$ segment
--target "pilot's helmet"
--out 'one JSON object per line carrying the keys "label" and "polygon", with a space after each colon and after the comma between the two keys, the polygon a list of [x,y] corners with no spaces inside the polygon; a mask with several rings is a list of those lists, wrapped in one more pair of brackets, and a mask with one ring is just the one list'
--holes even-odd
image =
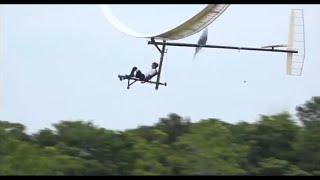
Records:
{"label": "pilot's helmet", "polygon": [[152,68],[155,69],[158,67],[158,63],[154,62],[152,64]]}

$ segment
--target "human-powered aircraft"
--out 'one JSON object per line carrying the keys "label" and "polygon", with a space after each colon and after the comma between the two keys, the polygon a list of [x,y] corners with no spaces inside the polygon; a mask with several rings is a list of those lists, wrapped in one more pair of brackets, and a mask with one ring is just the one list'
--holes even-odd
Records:
{"label": "human-powered aircraft", "polygon": [[[291,10],[288,40],[287,44],[283,44],[269,45],[258,48],[248,47],[222,46],[223,45],[208,45],[206,44],[208,37],[207,27],[223,14],[229,6],[228,4],[209,4],[194,16],[173,28],[158,34],[141,34],[128,27],[124,24],[113,14],[109,5],[99,5],[105,17],[111,24],[114,27],[118,30],[128,35],[138,38],[146,38],[151,40],[147,41],[149,45],[154,45],[159,52],[160,56],[158,69],[156,75],[156,81],[146,80],[128,76],[126,79],[128,80],[127,87],[129,89],[131,85],[138,81],[154,84],[157,91],[160,85],[166,86],[167,83],[160,82],[164,56],[167,51],[166,47],[170,46],[183,47],[190,47],[195,48],[195,52],[194,56],[203,48],[214,48],[239,50],[261,51],[287,53],[287,75],[292,75],[301,76],[305,57],[305,41],[304,18],[303,9],[293,9]],[[203,32],[197,44],[183,43],[177,43],[171,41],[183,39],[198,33],[202,31]]]}

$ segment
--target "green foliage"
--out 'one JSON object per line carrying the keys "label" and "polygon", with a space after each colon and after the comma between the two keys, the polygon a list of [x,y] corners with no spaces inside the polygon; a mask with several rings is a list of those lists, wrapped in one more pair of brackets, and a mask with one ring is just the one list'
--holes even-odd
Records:
{"label": "green foliage", "polygon": [[166,137],[165,143],[171,144],[178,140],[176,139],[183,134],[188,132],[190,128],[191,124],[189,119],[184,119],[180,116],[176,114],[173,113],[168,115],[168,118],[161,118],[159,124],[158,122],[155,126],[167,134],[167,139]]}
{"label": "green foliage", "polygon": [[295,157],[294,150],[294,145],[298,139],[299,132],[299,128],[291,118],[288,113],[282,113],[277,115],[269,116],[262,116],[260,121],[255,125],[255,129],[252,133],[250,141],[251,146],[251,150],[250,157],[254,162],[258,162],[262,159],[266,158],[273,157],[285,160],[291,160]]}
{"label": "green foliage", "polygon": [[264,159],[260,162],[259,163],[258,167],[254,170],[255,174],[254,172],[255,175],[274,176],[278,175],[295,176],[310,175],[307,172],[302,170],[298,167],[294,165],[287,161],[274,158],[266,158],[268,159]]}
{"label": "green foliage", "polygon": [[238,144],[233,143],[232,140],[230,130],[222,123],[218,121],[213,119],[201,121],[191,127],[191,133],[183,135],[180,139],[176,144],[176,149],[180,149],[179,153],[185,160],[184,168],[181,170],[181,174],[202,175],[240,175],[245,174],[245,171],[241,168],[239,163],[241,158],[247,156],[247,150],[246,146],[242,146]]}
{"label": "green foliage", "polygon": [[35,134],[34,137],[37,142],[36,143],[42,146],[53,146],[57,144],[59,142],[58,139],[57,135],[55,134],[54,133],[52,130],[48,129],[43,129],[45,130],[40,130],[39,133]]}
{"label": "green foliage", "polygon": [[315,124],[320,124],[320,97],[318,96],[319,97],[314,97],[312,98],[304,104],[296,108],[297,112],[297,115],[299,118],[307,128],[310,127],[311,127]]}
{"label": "green foliage", "polygon": [[262,115],[258,121],[254,123],[240,122],[236,124],[231,124],[215,119],[207,119],[192,123],[188,119],[173,113],[164,118],[160,118],[158,123],[152,126],[143,126],[135,129],[118,132],[98,127],[91,122],[81,121],[62,121],[53,125],[54,129],[44,129],[32,135],[26,134],[24,125],[0,120],[0,175],[268,175],[298,176],[307,175],[320,175],[320,97],[315,97],[297,108],[297,116],[304,126],[299,126],[290,114],[286,112],[268,116]]}
{"label": "green foliage", "polygon": [[302,133],[300,143],[298,147],[298,162],[299,166],[303,168],[309,172],[314,175],[320,175],[320,118],[320,97],[314,97],[302,105],[297,107],[297,113],[299,118],[303,123],[305,127],[304,131]]}
{"label": "green foliage", "polygon": [[25,130],[25,126],[19,123],[11,123],[7,121],[0,121],[0,129],[4,130],[6,133],[6,134],[14,137],[18,139],[25,140],[29,140],[28,137],[28,135],[24,132]]}

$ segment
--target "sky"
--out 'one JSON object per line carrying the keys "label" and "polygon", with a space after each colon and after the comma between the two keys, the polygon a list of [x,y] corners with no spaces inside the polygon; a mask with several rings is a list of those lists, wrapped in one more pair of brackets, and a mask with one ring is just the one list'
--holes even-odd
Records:
{"label": "sky", "polygon": [[[193,122],[209,118],[217,118],[230,123],[236,123],[241,121],[256,122],[261,114],[270,115],[285,111],[295,114],[294,108],[314,96],[318,96],[320,91],[320,61],[319,40],[320,25],[317,21],[320,17],[320,5],[249,5],[232,5],[215,21],[208,27],[209,33],[207,44],[255,47],[273,44],[286,44],[288,36],[289,18],[290,8],[304,8],[305,22],[306,57],[302,76],[286,76],[286,54],[280,53],[211,49],[203,49],[195,61],[193,57],[194,49],[190,48],[169,47],[164,62],[161,81],[168,83],[167,87],[160,86],[157,92],[154,85],[136,83],[130,90],[126,90],[126,82],[118,80],[118,74],[127,74],[134,65],[143,71],[149,71],[152,62],[159,60],[159,54],[155,47],[147,44],[148,40],[131,37],[116,30],[104,17],[97,5],[0,5],[0,120],[22,123],[27,127],[27,131],[32,133],[44,128],[48,128],[62,120],[86,120],[106,129],[119,130],[131,129],[143,125],[152,125],[170,113],[176,113],[183,117],[188,117]],[[189,18],[206,5],[114,5],[112,9],[119,19],[138,32],[145,33],[161,32]],[[200,33],[175,42],[196,43],[201,33]]]}

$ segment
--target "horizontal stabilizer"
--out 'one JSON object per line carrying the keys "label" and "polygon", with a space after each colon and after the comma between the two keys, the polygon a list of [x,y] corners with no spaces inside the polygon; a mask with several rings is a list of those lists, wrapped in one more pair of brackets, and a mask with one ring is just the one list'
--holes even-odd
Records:
{"label": "horizontal stabilizer", "polygon": [[287,47],[287,45],[269,45],[267,46],[263,46],[260,48],[267,48],[265,49],[269,48],[273,48],[271,49],[283,47]]}

